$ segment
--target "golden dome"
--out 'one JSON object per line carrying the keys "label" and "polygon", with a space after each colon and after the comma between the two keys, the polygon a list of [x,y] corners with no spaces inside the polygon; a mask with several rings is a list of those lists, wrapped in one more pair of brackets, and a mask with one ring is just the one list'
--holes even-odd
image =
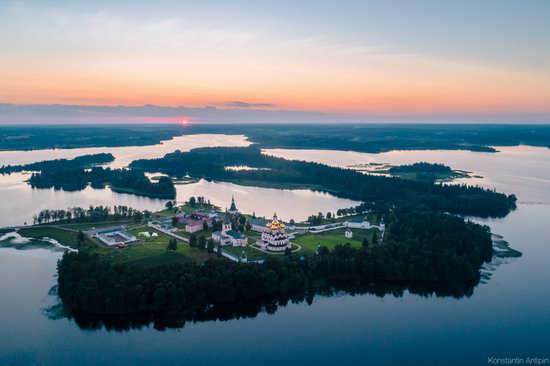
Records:
{"label": "golden dome", "polygon": [[272,230],[283,229],[285,228],[285,226],[282,222],[277,219],[277,216],[275,212],[271,223],[267,223],[266,226],[268,228]]}

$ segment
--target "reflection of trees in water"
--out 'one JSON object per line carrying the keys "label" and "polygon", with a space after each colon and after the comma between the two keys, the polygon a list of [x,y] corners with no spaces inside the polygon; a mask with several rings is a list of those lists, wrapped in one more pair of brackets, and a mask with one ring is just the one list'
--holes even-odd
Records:
{"label": "reflection of trees in water", "polygon": [[63,307],[60,303],[44,310],[45,315],[50,319],[58,319],[66,317],[73,320],[81,329],[92,330],[105,329],[109,331],[127,331],[147,327],[152,324],[156,330],[164,330],[168,328],[183,328],[187,322],[223,321],[250,318],[254,318],[260,313],[274,314],[279,308],[287,306],[289,303],[296,304],[306,303],[311,306],[315,296],[329,297],[353,295],[374,295],[378,297],[391,296],[401,298],[407,291],[412,294],[424,297],[452,297],[457,299],[471,296],[475,287],[478,283],[459,283],[433,284],[424,283],[406,284],[391,284],[379,282],[366,286],[349,287],[349,279],[344,286],[335,283],[330,287],[293,293],[286,296],[271,297],[256,301],[237,302],[193,308],[182,312],[143,313],[128,315],[92,315],[80,313],[73,313]]}

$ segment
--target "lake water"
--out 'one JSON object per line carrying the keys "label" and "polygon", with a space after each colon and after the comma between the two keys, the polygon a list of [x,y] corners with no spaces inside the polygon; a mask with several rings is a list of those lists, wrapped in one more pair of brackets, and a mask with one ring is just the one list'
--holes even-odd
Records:
{"label": "lake water", "polygon": [[[75,206],[82,207],[102,205],[106,206],[123,205],[142,210],[156,211],[162,209],[167,201],[128,194],[113,192],[109,189],[96,189],[89,187],[81,191],[69,192],[52,189],[35,189],[24,182],[29,178],[28,173],[18,173],[10,175],[0,175],[0,201],[2,205],[0,212],[0,227],[16,225],[32,224],[34,214],[43,209],[64,209]],[[282,219],[304,220],[313,213],[335,211],[339,208],[357,205],[356,201],[338,198],[328,194],[306,190],[285,190],[238,186],[233,184],[202,181],[197,183],[177,185],[177,200],[183,202],[191,196],[202,195],[221,208],[230,205],[231,196],[235,197],[239,209],[243,212],[254,212],[259,216],[271,217],[276,210]],[[24,164],[45,160],[67,158],[110,151],[115,157],[115,161],[106,165],[115,168],[125,167],[134,160],[156,158],[177,150],[186,151],[199,147],[230,146],[246,146],[250,144],[243,135],[193,135],[180,136],[157,145],[134,147],[69,149],[60,149],[25,151],[0,151],[0,166]],[[257,204],[260,196],[262,204]]]}
{"label": "lake water", "polygon": [[[487,269],[493,276],[475,288],[472,296],[458,299],[447,297],[422,297],[406,293],[401,297],[368,295],[356,296],[315,297],[312,304],[289,304],[273,314],[261,313],[255,318],[185,324],[183,328],[158,331],[151,326],[129,331],[83,330],[67,318],[53,319],[46,310],[57,302],[56,297],[47,293],[55,283],[55,264],[61,253],[53,249],[21,250],[0,247],[0,365],[40,364],[119,365],[181,364],[190,365],[297,365],[382,364],[487,365],[487,357],[550,357],[550,224],[550,150],[526,147],[504,148],[497,154],[458,151],[429,151],[397,152],[377,155],[342,152],[269,150],[277,155],[312,160],[322,159],[325,163],[341,166],[375,161],[387,163],[406,163],[418,161],[440,162],[484,177],[467,180],[519,195],[518,209],[503,219],[476,220],[487,224],[524,255],[520,259],[496,260]],[[301,204],[314,204],[303,209],[306,213],[321,205],[333,211],[340,202],[329,201],[335,197],[307,191],[270,190],[201,181],[196,184],[178,187],[178,195],[202,194],[217,202],[226,202],[234,193],[240,209],[270,210],[276,205],[278,211],[286,209],[285,216],[298,218],[302,211]],[[13,178],[15,186],[20,178]]]}

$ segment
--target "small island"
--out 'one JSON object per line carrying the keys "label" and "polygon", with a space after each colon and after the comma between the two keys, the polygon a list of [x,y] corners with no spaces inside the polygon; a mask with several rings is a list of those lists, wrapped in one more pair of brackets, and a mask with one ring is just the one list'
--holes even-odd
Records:
{"label": "small island", "polygon": [[29,164],[19,165],[9,165],[0,167],[0,174],[8,174],[25,171],[32,171],[36,172],[41,171],[55,171],[73,169],[87,169],[96,166],[112,162],[115,160],[114,156],[110,153],[100,153],[98,154],[86,155],[73,158],[74,159],[62,159],[48,160]]}
{"label": "small island", "polygon": [[107,184],[115,192],[127,193],[157,198],[170,199],[175,198],[176,191],[172,179],[165,176],[156,177],[156,179],[149,179],[142,172],[125,169],[117,169],[105,168],[98,166],[114,161],[114,156],[109,153],[80,156],[70,159],[64,159],[48,160],[31,164],[11,166],[4,166],[0,168],[0,174],[10,174],[18,172],[29,171],[33,172],[27,182],[34,188],[52,188],[70,191],[76,191],[84,189],[89,185],[95,188],[104,188]]}
{"label": "small island", "polygon": [[[451,181],[458,178],[468,178],[469,176],[468,172],[463,171],[453,170],[450,167],[443,164],[422,162],[419,162],[408,165],[392,166],[386,172],[392,176],[411,180],[432,182],[439,181]],[[381,173],[385,171],[379,170],[378,173]]]}

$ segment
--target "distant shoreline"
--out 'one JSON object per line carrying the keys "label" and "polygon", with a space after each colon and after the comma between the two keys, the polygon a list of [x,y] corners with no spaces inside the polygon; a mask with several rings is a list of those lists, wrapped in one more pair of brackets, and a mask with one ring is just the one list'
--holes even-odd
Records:
{"label": "distant shoreline", "polygon": [[454,125],[434,124],[426,125],[366,124],[362,125],[352,124],[333,125],[327,124],[248,124],[236,125],[200,124],[183,127],[177,124],[144,125],[140,124],[107,124],[99,126],[83,125],[30,125],[24,126],[0,125],[0,151],[26,151],[54,149],[105,148],[157,145],[178,136],[204,134],[245,135],[253,143],[264,149],[276,148],[337,150],[370,153],[381,153],[402,150],[406,151],[419,150],[459,150],[494,153],[498,152],[493,146],[518,146],[523,145],[550,148],[550,125]]}

